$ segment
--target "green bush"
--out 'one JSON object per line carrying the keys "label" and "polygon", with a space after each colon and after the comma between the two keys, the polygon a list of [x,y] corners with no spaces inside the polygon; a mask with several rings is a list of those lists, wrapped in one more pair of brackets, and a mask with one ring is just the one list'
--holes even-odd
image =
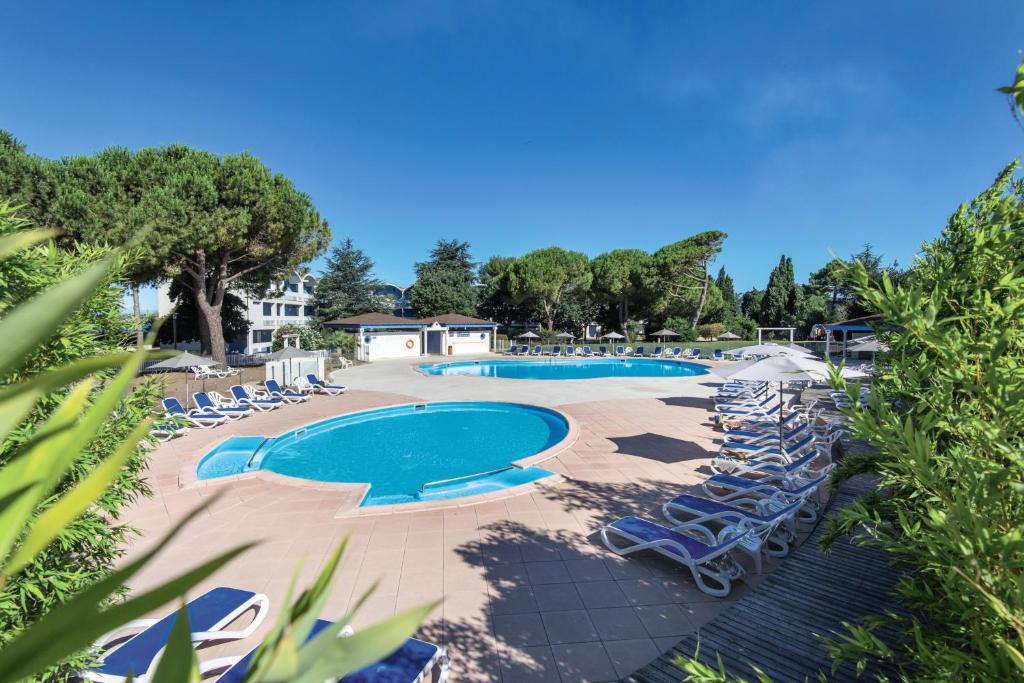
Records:
{"label": "green bush", "polygon": [[698,332],[691,327],[689,321],[683,318],[675,317],[664,320],[663,327],[677,332],[680,336],[671,339],[672,343],[686,343],[696,341]]}
{"label": "green bush", "polygon": [[906,617],[883,616],[882,623],[895,620],[907,639],[899,649],[891,651],[872,635],[872,628],[854,628],[833,647],[835,657],[886,657],[902,667],[906,676],[920,680],[976,681],[1021,680],[1024,674],[1024,370],[1024,181],[1014,179],[1015,163],[1000,173],[993,186],[952,215],[940,239],[926,246],[906,286],[894,287],[886,275],[881,285],[872,283],[861,265],[848,271],[863,302],[881,313],[881,335],[892,350],[879,358],[880,375],[874,383],[869,407],[852,413],[854,434],[877,446],[877,454],[845,461],[837,475],[840,479],[867,468],[881,475],[881,491],[838,514],[832,535],[861,529],[907,570],[897,590],[909,613]]}
{"label": "green bush", "polygon": [[357,335],[339,330],[325,330],[323,334],[323,338],[326,345],[336,353],[350,354],[354,353],[357,345]]}
{"label": "green bush", "polygon": [[726,326],[721,323],[706,323],[697,326],[697,333],[700,338],[711,341],[716,340],[719,335],[723,334],[726,330]]}
{"label": "green bush", "polygon": [[[123,552],[122,547],[133,531],[115,520],[131,501],[149,492],[142,478],[146,458],[137,447],[110,486],[103,491],[95,506],[70,523],[44,552],[0,589],[0,647],[20,634],[26,626],[89,584],[106,575]],[[133,324],[121,311],[124,288],[116,284],[119,270],[115,267],[83,306],[62,323],[48,341],[33,350],[17,370],[5,374],[0,381],[5,387],[35,377],[49,368],[58,367],[77,360],[124,349],[134,342]],[[50,242],[24,250],[0,261],[0,317],[32,297],[88,269],[110,254],[109,250],[84,246],[65,251]],[[125,397],[91,443],[74,458],[55,492],[36,507],[36,515],[49,508],[56,496],[80,482],[125,439],[138,424],[149,415],[158,390],[150,380]],[[33,412],[0,442],[0,469],[6,466],[66,398],[67,388],[44,394]],[[0,204],[0,238],[8,237],[25,227],[7,204]],[[83,663],[82,657],[70,659],[71,666]],[[51,673],[66,674],[72,669],[67,667]]]}
{"label": "green bush", "polygon": [[315,327],[307,325],[296,325],[288,324],[275,329],[272,336],[272,351],[280,350],[283,346],[283,339],[284,335],[298,335],[299,344],[301,349],[316,350],[322,350],[327,346],[323,335],[319,329]]}

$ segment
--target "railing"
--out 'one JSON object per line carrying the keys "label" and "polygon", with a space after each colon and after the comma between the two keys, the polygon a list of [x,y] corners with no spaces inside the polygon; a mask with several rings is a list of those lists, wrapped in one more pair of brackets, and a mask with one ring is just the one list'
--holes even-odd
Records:
{"label": "railing", "polygon": [[510,470],[515,468],[511,465],[485,472],[472,474],[441,480],[429,482],[422,484],[419,491],[421,494],[430,488],[436,488],[462,481],[467,481],[475,479],[482,478]]}

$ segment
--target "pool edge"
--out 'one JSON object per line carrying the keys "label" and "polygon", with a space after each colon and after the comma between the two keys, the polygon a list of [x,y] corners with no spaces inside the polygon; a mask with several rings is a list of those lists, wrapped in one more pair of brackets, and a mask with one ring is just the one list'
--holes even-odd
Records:
{"label": "pool edge", "polygon": [[[199,462],[210,452],[237,435],[229,435],[212,444],[201,453],[191,456],[178,470],[178,489],[201,489],[213,486],[221,486],[249,479],[258,479],[291,487],[322,491],[334,491],[347,497],[358,496],[351,508],[346,507],[347,500],[341,500],[333,518],[356,517],[393,514],[418,510],[433,510],[460,507],[521,495],[535,488],[553,485],[563,480],[558,472],[534,481],[500,490],[447,499],[362,507],[362,502],[369,493],[370,483],[324,482],[290,476],[263,469],[208,479],[198,479],[197,469]],[[555,458],[578,441],[580,433],[579,425],[573,417],[558,408],[512,401],[486,401],[548,411],[557,414],[565,421],[568,429],[565,437],[554,445],[536,454],[509,463],[513,468],[524,469]],[[288,429],[270,438],[276,438],[291,431],[329,420],[384,409],[419,405],[423,403],[459,403],[464,401],[408,401],[374,408],[343,413]]]}

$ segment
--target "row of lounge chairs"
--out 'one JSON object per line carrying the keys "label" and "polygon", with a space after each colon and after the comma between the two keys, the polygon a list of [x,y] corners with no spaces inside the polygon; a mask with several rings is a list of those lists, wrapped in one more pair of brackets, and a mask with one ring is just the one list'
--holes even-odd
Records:
{"label": "row of lounge chairs", "polygon": [[223,378],[239,375],[241,373],[238,369],[225,366],[225,369],[219,369],[209,365],[190,366],[189,370],[194,374],[195,379],[200,380],[206,379]]}
{"label": "row of lounge chairs", "polygon": [[[584,345],[578,348],[572,345],[555,345],[550,351],[544,352],[542,345],[528,346],[521,346],[513,345],[503,354],[507,356],[557,356],[578,357],[639,357],[684,359],[697,359],[701,357],[700,349],[683,349],[679,347],[668,348],[661,346],[654,347],[650,353],[645,352],[645,346],[639,346],[635,349],[628,346],[616,346],[611,348],[601,345],[595,351],[588,345]],[[716,354],[721,357],[721,350],[716,350]]]}
{"label": "row of lounge chairs", "polygon": [[230,396],[225,396],[216,391],[194,392],[191,398],[196,407],[188,410],[176,397],[165,398],[162,402],[165,413],[166,422],[155,426],[150,432],[158,441],[166,441],[185,434],[192,428],[207,429],[247,417],[257,412],[264,412],[310,400],[311,396],[318,393],[333,396],[339,395],[347,391],[346,387],[327,383],[311,373],[297,379],[292,387],[284,388],[276,380],[267,379],[260,388],[253,385],[231,385]]}
{"label": "row of lounge chairs", "polygon": [[611,551],[625,556],[649,549],[688,568],[701,591],[716,597],[728,597],[734,581],[744,578],[746,571],[733,555],[739,551],[750,556],[758,574],[762,571],[763,557],[784,557],[795,544],[798,525],[818,522],[822,490],[832,470],[831,449],[843,432],[818,423],[817,415],[798,406],[783,419],[780,442],[778,414],[781,398],[764,383],[731,382],[723,386],[714,400],[715,419],[727,430],[719,453],[710,466],[714,474],[701,484],[701,493],[679,495],[660,506],[666,523],[630,516],[615,521],[601,529],[601,539]]}
{"label": "row of lounge chairs", "polygon": [[[144,683],[152,679],[178,615],[177,610],[161,618],[133,621],[105,635],[93,644],[99,659],[95,665],[80,673],[84,679],[106,683],[124,683],[129,680]],[[254,633],[267,616],[270,604],[266,595],[229,587],[217,587],[190,601],[186,604],[193,646],[246,639]],[[438,681],[446,681],[449,672],[450,660],[446,649],[425,641],[411,638],[387,657],[341,678],[331,680],[349,683],[372,681],[387,681],[393,683],[418,683],[429,678],[434,670],[438,670]],[[217,683],[241,683],[245,678],[255,652],[253,647],[246,655],[205,660],[200,663],[200,675],[205,679],[218,673]],[[306,637],[308,640],[328,629],[334,629],[338,637],[350,637],[354,632],[350,626],[324,620],[317,620]],[[230,625],[249,611],[254,611],[252,620],[244,629],[228,630]]]}

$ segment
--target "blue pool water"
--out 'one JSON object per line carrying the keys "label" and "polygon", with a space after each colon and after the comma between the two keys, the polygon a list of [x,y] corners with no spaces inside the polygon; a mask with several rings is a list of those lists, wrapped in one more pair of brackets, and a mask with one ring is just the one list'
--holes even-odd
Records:
{"label": "blue pool water", "polygon": [[362,505],[381,505],[454,497],[492,491],[532,481],[552,474],[540,468],[514,468],[509,463],[550,448],[568,436],[568,423],[559,413],[539,407],[506,403],[470,402],[443,402],[378,409],[324,420],[271,439],[260,437],[235,437],[227,440],[200,460],[196,474],[201,480],[260,469],[294,477],[327,482],[370,483],[370,489]]}
{"label": "blue pool water", "polygon": [[680,377],[706,374],[709,369],[699,364],[673,360],[634,358],[552,358],[550,359],[469,361],[419,365],[420,369],[429,375],[494,377],[512,379],[565,380],[570,379],[587,379],[611,377]]}

